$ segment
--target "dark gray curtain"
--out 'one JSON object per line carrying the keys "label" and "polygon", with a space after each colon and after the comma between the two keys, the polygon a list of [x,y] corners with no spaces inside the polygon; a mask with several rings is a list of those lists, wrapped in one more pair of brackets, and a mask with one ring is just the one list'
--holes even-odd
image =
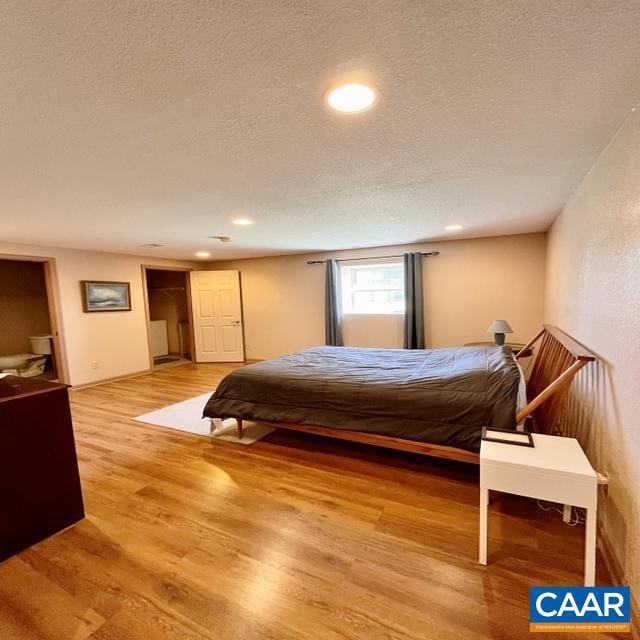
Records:
{"label": "dark gray curtain", "polygon": [[338,286],[338,264],[336,260],[330,259],[326,261],[325,307],[325,322],[326,344],[332,346],[343,346],[343,341],[341,329],[341,319],[340,304]]}
{"label": "dark gray curtain", "polygon": [[422,267],[422,256],[420,252],[404,254],[404,278],[405,300],[404,333],[404,349],[425,349],[424,334]]}

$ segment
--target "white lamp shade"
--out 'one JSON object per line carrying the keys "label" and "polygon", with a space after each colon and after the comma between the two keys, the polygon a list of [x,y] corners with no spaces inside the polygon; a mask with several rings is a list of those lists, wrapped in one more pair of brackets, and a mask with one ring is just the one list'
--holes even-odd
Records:
{"label": "white lamp shade", "polygon": [[510,333],[514,333],[507,321],[503,320],[494,320],[485,332],[494,334],[499,333],[503,334]]}

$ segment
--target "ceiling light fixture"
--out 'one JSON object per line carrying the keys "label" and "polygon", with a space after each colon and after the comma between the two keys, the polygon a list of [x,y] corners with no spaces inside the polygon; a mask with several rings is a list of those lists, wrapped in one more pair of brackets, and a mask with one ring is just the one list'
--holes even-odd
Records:
{"label": "ceiling light fixture", "polygon": [[448,231],[458,231],[463,229],[462,225],[456,224],[452,224],[454,225],[449,225],[445,227],[445,230]]}
{"label": "ceiling light fixture", "polygon": [[253,224],[253,221],[245,218],[239,218],[232,220],[233,224],[240,226],[248,226]]}
{"label": "ceiling light fixture", "polygon": [[199,251],[195,253],[195,256],[199,258],[208,258],[210,257],[210,253],[206,251]]}
{"label": "ceiling light fixture", "polygon": [[374,103],[376,99],[376,92],[371,88],[362,84],[345,84],[329,91],[327,95],[327,103],[333,109],[345,113],[358,113],[369,109]]}
{"label": "ceiling light fixture", "polygon": [[163,244],[153,243],[147,243],[145,244],[137,245],[141,248],[157,248],[165,246]]}

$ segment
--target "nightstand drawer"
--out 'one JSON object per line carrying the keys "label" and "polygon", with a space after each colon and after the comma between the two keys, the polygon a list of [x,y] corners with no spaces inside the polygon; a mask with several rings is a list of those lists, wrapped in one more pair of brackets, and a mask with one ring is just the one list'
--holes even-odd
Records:
{"label": "nightstand drawer", "polygon": [[493,490],[582,507],[592,507],[594,492],[597,487],[597,481],[595,477],[574,476],[570,477],[566,474],[513,466],[504,463],[494,464],[486,462],[481,465],[480,474],[480,486]]}

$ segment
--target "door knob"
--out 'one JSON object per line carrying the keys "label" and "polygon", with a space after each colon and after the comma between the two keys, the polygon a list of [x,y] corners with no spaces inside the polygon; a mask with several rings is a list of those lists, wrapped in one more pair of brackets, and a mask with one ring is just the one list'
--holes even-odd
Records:
{"label": "door knob", "polygon": [[235,320],[230,322],[232,323],[230,324],[235,325],[240,325],[240,320]]}

